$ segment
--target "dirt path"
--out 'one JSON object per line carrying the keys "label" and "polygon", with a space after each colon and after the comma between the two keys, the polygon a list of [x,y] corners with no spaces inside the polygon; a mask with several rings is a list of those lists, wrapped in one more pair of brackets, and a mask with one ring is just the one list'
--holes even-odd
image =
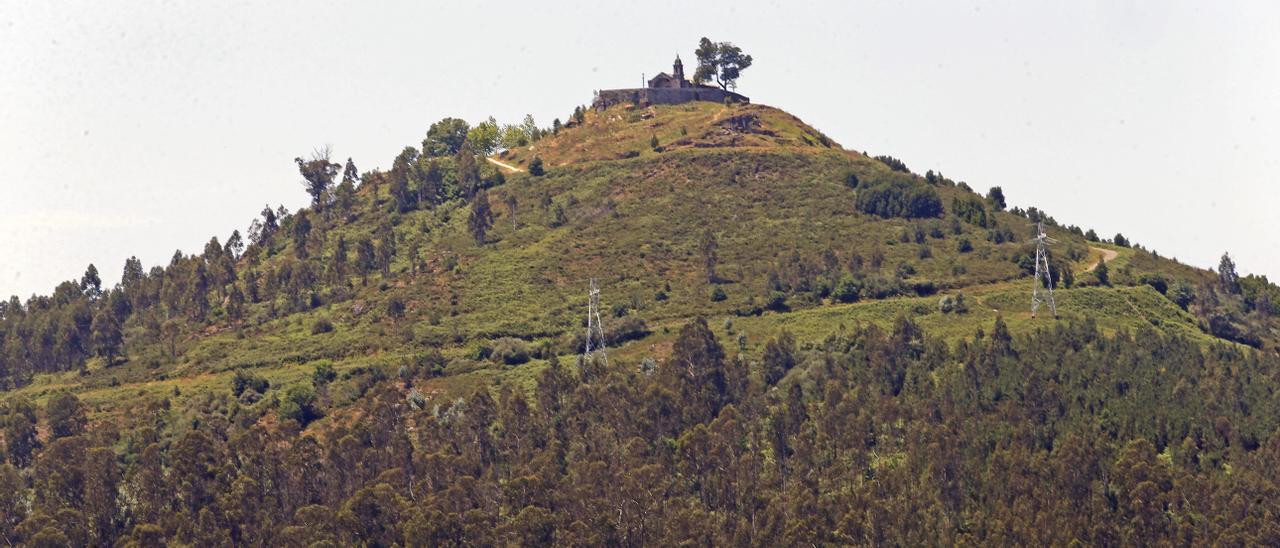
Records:
{"label": "dirt path", "polygon": [[[1097,251],[1101,253],[1103,262],[1110,262],[1118,256],[1118,251],[1089,246],[1089,249]],[[1086,268],[1083,272],[1091,272],[1096,269],[1098,263],[1094,263]]]}
{"label": "dirt path", "polygon": [[525,170],[500,161],[493,158],[486,157],[487,161],[501,167],[514,172],[524,172]]}

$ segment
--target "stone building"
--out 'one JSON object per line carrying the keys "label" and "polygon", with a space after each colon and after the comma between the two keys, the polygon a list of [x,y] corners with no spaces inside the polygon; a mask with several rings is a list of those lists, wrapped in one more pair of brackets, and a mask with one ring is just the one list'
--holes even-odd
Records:
{"label": "stone building", "polygon": [[634,104],[641,107],[656,104],[678,104],[693,101],[723,102],[727,99],[737,102],[748,103],[750,98],[717,87],[697,84],[686,79],[681,59],[677,56],[674,62],[671,74],[660,73],[647,81],[647,86],[643,88],[632,88],[601,90],[596,92],[592,107],[604,109],[617,104]]}

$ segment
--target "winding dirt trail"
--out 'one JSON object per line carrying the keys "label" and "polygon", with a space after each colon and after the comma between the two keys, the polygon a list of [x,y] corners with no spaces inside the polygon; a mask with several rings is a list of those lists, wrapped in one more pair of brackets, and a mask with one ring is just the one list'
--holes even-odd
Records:
{"label": "winding dirt trail", "polygon": [[524,172],[525,170],[500,161],[490,157],[486,157],[487,161],[501,167],[514,172]]}
{"label": "winding dirt trail", "polygon": [[[1118,251],[1090,246],[1089,249],[1097,251],[1101,253],[1103,262],[1110,262],[1118,256]],[[1083,272],[1091,272],[1097,268],[1098,263],[1094,263],[1086,268]]]}

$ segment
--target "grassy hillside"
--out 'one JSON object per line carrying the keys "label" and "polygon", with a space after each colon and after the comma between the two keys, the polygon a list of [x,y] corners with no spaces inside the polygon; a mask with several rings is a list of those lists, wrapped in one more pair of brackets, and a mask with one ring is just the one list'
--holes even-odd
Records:
{"label": "grassy hillside", "polygon": [[[844,150],[795,117],[767,106],[698,103],[636,110],[621,107],[587,114],[584,122],[500,156],[505,163],[525,166],[535,154],[550,166],[545,177],[513,172],[488,193],[497,217],[484,245],[477,245],[467,229],[468,206],[462,201],[397,213],[387,186],[368,182],[359,188],[350,214],[315,228],[321,235],[311,260],[324,263],[340,237],[350,242],[375,234],[379,223],[390,222],[400,249],[386,276],[350,277],[342,298],[333,298],[333,287],[318,287],[322,303],[313,309],[286,313],[280,299],[250,305],[246,319],[183,332],[173,359],[144,325],[135,325],[126,363],[107,368],[95,358],[84,372],[39,376],[28,386],[9,392],[42,401],[57,390],[73,389],[105,417],[162,395],[177,400],[227,391],[233,371],[249,369],[282,388],[307,379],[316,362],[331,363],[354,385],[379,367],[388,374],[420,361],[427,349],[439,349],[445,360],[441,376],[427,383],[448,396],[511,368],[482,358],[498,337],[525,340],[537,363],[554,353],[571,360],[584,322],[587,280],[597,278],[612,326],[641,319],[653,334],[616,351],[629,360],[663,359],[669,332],[696,315],[735,326],[723,335],[733,348],[741,334],[747,359],[755,359],[764,341],[784,328],[815,341],[849,324],[874,323],[885,326],[905,314],[949,338],[964,339],[1002,314],[1015,334],[1053,325],[1051,317],[1029,318],[1030,279],[1015,259],[1030,252],[1031,221],[988,205],[989,227],[959,221],[950,213],[930,219],[883,218],[856,211],[850,173],[863,189],[878,180],[904,176],[874,159]],[[1146,286],[1136,285],[1140,273],[1155,272],[1196,283],[1210,275],[1139,250],[1090,241],[1053,225],[1054,253],[1070,261],[1078,287],[1092,283],[1090,269],[1108,248],[1119,253],[1110,265],[1117,287],[1091,287],[1057,291],[1063,318],[1090,318],[1109,331],[1146,326],[1209,343],[1197,319]],[[882,298],[866,295],[851,303],[841,303],[829,292],[849,270],[897,289]],[[240,264],[267,276],[293,260],[292,243],[283,237],[264,248],[259,265]],[[707,230],[718,240],[717,283],[708,283],[699,246]],[[953,199],[977,196],[945,179],[930,185],[949,211]],[[968,313],[942,314],[939,299],[959,293],[967,299]],[[320,319],[333,323],[333,332],[311,334]],[[1017,241],[994,243],[992,234],[1007,230]],[[403,316],[393,317],[386,311],[392,301],[404,304]],[[768,310],[769,300],[783,293],[784,305]],[[518,205],[514,219],[504,204],[513,198]],[[402,251],[417,248],[413,260]]]}
{"label": "grassy hillside", "polygon": [[[765,105],[696,104],[594,111],[487,160],[434,126],[422,148],[402,150],[389,172],[353,173],[302,212],[263,211],[245,247],[217,242],[147,271],[131,260],[119,287],[101,289],[92,271],[42,297],[0,303],[0,428],[8,464],[0,464],[0,529],[23,541],[71,544],[565,544],[668,545],[701,535],[700,544],[1068,544],[1131,544],[1155,538],[1269,544],[1280,536],[1273,526],[1276,440],[1278,290],[1265,279],[1195,269],[1116,238],[1107,242],[1034,208],[1016,209],[931,171],[919,177],[895,159],[847,151],[796,117]],[[1030,315],[1036,222],[1056,241],[1049,248],[1058,314]],[[599,286],[611,363],[580,363],[589,282]],[[299,163],[303,176],[337,177],[339,165],[318,159]]]}

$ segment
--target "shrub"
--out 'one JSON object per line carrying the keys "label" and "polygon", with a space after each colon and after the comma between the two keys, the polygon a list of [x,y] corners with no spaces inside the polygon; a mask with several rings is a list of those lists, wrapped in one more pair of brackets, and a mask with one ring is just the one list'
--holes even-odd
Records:
{"label": "shrub", "polygon": [[929,296],[935,294],[937,291],[937,286],[933,281],[925,280],[915,282],[911,285],[912,291],[914,291],[917,296]]}
{"label": "shrub", "polygon": [[1163,295],[1167,293],[1168,287],[1168,282],[1161,274],[1145,273],[1139,276],[1139,283],[1150,286]]}
{"label": "shrub", "polygon": [[315,368],[312,375],[312,383],[316,386],[321,386],[329,383],[336,379],[336,372],[331,361],[327,360],[322,360],[316,364]]}
{"label": "shrub", "polygon": [[957,241],[957,251],[960,253],[967,253],[972,251],[973,247],[969,239],[965,238],[962,238]]}
{"label": "shrub", "polygon": [[812,293],[816,300],[820,301],[830,295],[832,290],[831,281],[824,276],[818,278],[813,282]]}
{"label": "shrub", "polygon": [[860,297],[862,289],[860,283],[850,275],[846,274],[840,278],[833,292],[833,298],[838,301],[844,303],[849,303],[857,301]]}
{"label": "shrub", "polygon": [[387,301],[386,310],[387,314],[393,318],[398,319],[403,317],[406,308],[404,300],[397,296],[391,298]]}
{"label": "shrub", "polygon": [[288,389],[283,399],[279,402],[277,410],[281,420],[294,420],[304,427],[311,422],[324,415],[315,407],[316,396],[313,388],[305,384],[292,386]]}
{"label": "shrub", "polygon": [[1099,284],[1105,286],[1110,286],[1111,284],[1109,278],[1109,269],[1105,262],[1105,260],[1100,258],[1093,272]]}
{"label": "shrub", "polygon": [[940,299],[939,308],[943,314],[963,314],[968,312],[968,308],[965,302],[963,293],[959,293],[953,296],[949,295],[944,296]]}
{"label": "shrub", "polygon": [[313,323],[311,329],[311,334],[315,335],[332,332],[334,330],[334,326],[328,318],[320,318]]}
{"label": "shrub", "polygon": [[259,394],[265,393],[269,389],[270,385],[266,379],[258,375],[250,373],[244,370],[237,370],[232,380],[232,393],[238,398],[245,390],[250,390]]}
{"label": "shrub", "polygon": [[543,162],[539,156],[535,156],[530,163],[529,168],[529,173],[534,176],[541,176],[545,173],[544,169]]}
{"label": "shrub", "polygon": [[568,218],[563,206],[557,204],[555,207],[552,219],[549,224],[549,228],[557,228],[563,226],[568,223]]}
{"label": "shrub", "polygon": [[475,347],[468,357],[474,360],[480,361],[489,359],[494,349],[488,344],[482,342]]}
{"label": "shrub", "polygon": [[891,179],[859,190],[855,202],[855,207],[860,211],[886,218],[898,217],[909,218],[919,218],[938,217],[942,212],[942,204],[937,192],[931,187],[911,180]]}
{"label": "shrub", "polygon": [[529,352],[526,343],[522,340],[510,337],[503,337],[493,342],[490,359],[509,365],[516,365],[524,363],[529,360]]}
{"label": "shrub", "polygon": [[713,289],[710,295],[710,300],[713,302],[718,302],[726,300],[727,296],[724,290],[721,287],[717,286],[713,288]]}
{"label": "shrub", "polygon": [[615,345],[645,337],[650,333],[644,320],[636,316],[629,316],[617,322],[608,329],[606,333],[606,339],[609,344]]}
{"label": "shrub", "polygon": [[414,356],[414,363],[416,367],[426,370],[430,376],[435,377],[443,375],[447,361],[438,348],[433,348],[425,352],[419,353]]}
{"label": "shrub", "polygon": [[1195,292],[1190,286],[1183,282],[1177,281],[1172,284],[1168,289],[1166,296],[1177,305],[1185,311],[1190,303],[1194,301],[1195,297]]}
{"label": "shrub", "polygon": [[857,175],[851,170],[845,173],[842,177],[842,181],[845,186],[851,189],[856,189],[859,184],[859,179]]}
{"label": "shrub", "polygon": [[1117,233],[1115,236],[1113,241],[1115,245],[1123,247],[1129,247],[1130,243],[1121,233]]}
{"label": "shrub", "polygon": [[779,312],[789,310],[786,301],[787,297],[786,294],[780,291],[772,291],[768,296],[765,306],[766,309]]}
{"label": "shrub", "polygon": [[876,299],[881,299],[897,295],[901,293],[901,284],[895,279],[879,275],[875,275],[867,278],[864,286],[862,290],[862,296],[868,297]]}
{"label": "shrub", "polygon": [[952,212],[958,217],[965,221],[980,227],[988,227],[989,219],[984,204],[983,200],[973,195],[965,195],[964,197],[954,198],[951,205]]}

